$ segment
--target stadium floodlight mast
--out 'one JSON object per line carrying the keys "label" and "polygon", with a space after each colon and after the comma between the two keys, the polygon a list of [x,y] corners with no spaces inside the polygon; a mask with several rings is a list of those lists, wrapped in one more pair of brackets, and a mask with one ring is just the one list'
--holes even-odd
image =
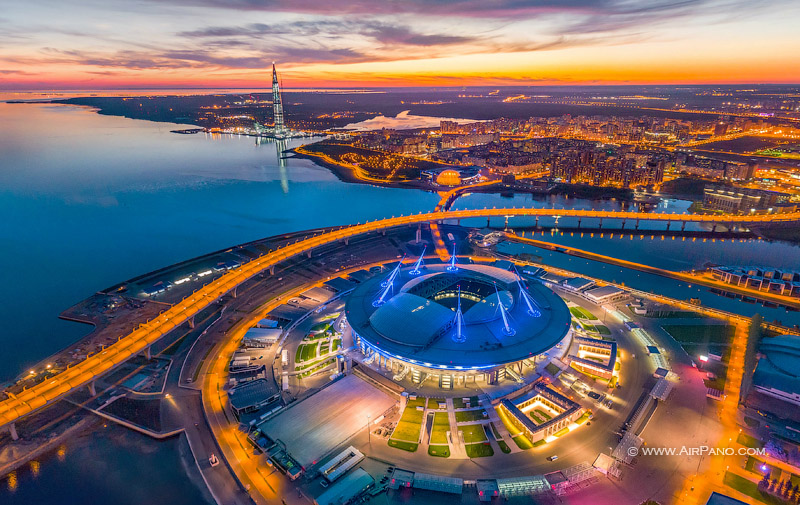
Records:
{"label": "stadium floodlight mast", "polygon": [[384,289],[382,292],[381,296],[372,303],[373,307],[378,307],[382,305],[386,302],[386,298],[389,293],[393,290],[393,285],[405,258],[405,254],[390,275],[381,285]]}
{"label": "stadium floodlight mast", "polygon": [[540,317],[541,313],[535,301],[534,301],[521,282],[521,277],[515,266],[514,269],[517,276],[517,283],[519,287],[520,291],[520,296],[524,301],[528,309],[528,314],[533,317]]}
{"label": "stadium floodlight mast", "polygon": [[464,320],[461,307],[460,284],[458,287],[457,308],[455,318],[456,331],[452,337],[455,342],[459,343],[463,343],[466,339],[463,333]]}
{"label": "stadium floodlight mast", "polygon": [[408,273],[411,275],[419,275],[421,272],[421,268],[423,264],[423,261],[424,255],[426,251],[427,246],[424,246],[422,252],[416,262],[413,269]]}
{"label": "stadium floodlight mast", "polygon": [[372,302],[373,307],[380,307],[386,302],[386,298],[388,294],[392,291],[393,287],[394,277],[391,277],[388,282],[379,298]]}
{"label": "stadium floodlight mast", "polygon": [[396,277],[399,271],[406,256],[404,254],[403,256],[398,264],[389,275],[386,280],[381,283],[381,287],[385,287],[392,283]]}
{"label": "stadium floodlight mast", "polygon": [[445,268],[447,271],[452,272],[458,271],[458,267],[456,263],[456,245],[454,242],[453,247],[453,252],[451,257],[449,266]]}
{"label": "stadium floodlight mast", "polygon": [[495,283],[495,289],[499,307],[501,314],[504,326],[504,334],[507,336],[513,336],[516,332],[514,328],[510,326],[509,318],[503,303],[500,297],[498,289]]}

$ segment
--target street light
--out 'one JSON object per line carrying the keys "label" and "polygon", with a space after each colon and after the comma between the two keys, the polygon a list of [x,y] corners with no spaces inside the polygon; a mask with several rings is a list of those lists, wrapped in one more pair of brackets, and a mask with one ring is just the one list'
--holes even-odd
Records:
{"label": "street light", "polygon": [[370,430],[371,432],[370,425],[371,416],[368,413],[367,415],[367,429],[368,439],[368,443],[371,447],[371,437]]}

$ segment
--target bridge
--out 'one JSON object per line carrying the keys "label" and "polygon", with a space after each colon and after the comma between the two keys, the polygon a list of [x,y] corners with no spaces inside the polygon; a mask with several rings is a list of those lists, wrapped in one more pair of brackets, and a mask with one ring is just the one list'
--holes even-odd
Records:
{"label": "bridge", "polygon": [[173,329],[187,322],[192,323],[194,316],[224,295],[230,292],[235,296],[237,286],[265,271],[273,273],[276,265],[297,255],[306,254],[310,257],[315,248],[339,241],[347,243],[350,238],[370,232],[381,232],[393,227],[471,218],[516,216],[593,218],[637,221],[644,220],[670,222],[722,223],[742,226],[800,222],[800,212],[776,214],[742,215],[702,215],[603,211],[570,209],[494,208],[431,212],[389,218],[343,227],[298,240],[261,256],[232,269],[150,320],[141,324],[132,331],[97,353],[53,376],[16,394],[7,393],[10,397],[0,403],[0,428],[8,427],[14,436],[16,421],[60,399],[76,389],[87,386],[94,392],[94,381],[131,357],[143,352],[149,353],[149,348]]}

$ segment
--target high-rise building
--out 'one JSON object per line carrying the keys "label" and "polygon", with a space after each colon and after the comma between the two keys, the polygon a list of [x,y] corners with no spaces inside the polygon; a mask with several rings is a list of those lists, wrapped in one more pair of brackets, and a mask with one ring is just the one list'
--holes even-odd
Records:
{"label": "high-rise building", "polygon": [[272,68],[273,80],[272,84],[273,100],[274,126],[274,133],[276,137],[283,136],[286,132],[286,128],[284,122],[284,117],[280,87],[274,62],[273,63]]}

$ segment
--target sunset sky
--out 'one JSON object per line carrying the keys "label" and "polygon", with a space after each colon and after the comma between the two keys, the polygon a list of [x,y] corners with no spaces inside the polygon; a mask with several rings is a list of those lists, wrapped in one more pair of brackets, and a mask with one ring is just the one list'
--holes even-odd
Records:
{"label": "sunset sky", "polygon": [[0,89],[96,89],[126,87],[267,87],[267,66],[277,61],[285,87],[547,84],[688,83],[800,83],[800,2],[793,0],[531,0],[162,0],[30,0],[5,2],[0,14]]}

